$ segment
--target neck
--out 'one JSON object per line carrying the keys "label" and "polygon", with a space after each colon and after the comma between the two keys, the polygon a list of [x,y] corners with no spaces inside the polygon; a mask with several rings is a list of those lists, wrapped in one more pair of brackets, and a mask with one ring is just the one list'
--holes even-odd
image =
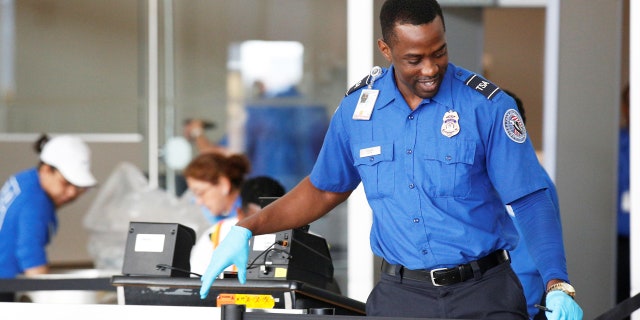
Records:
{"label": "neck", "polygon": [[239,194],[239,191],[232,191],[226,196],[226,200],[225,213],[229,213],[233,208],[234,203],[235,203],[238,198]]}

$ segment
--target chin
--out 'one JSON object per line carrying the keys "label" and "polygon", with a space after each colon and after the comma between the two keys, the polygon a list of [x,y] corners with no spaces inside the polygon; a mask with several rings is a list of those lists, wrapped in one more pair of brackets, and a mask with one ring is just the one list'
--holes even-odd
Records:
{"label": "chin", "polygon": [[423,99],[429,99],[434,97],[437,93],[437,91],[433,92],[430,92],[418,94],[419,97]]}

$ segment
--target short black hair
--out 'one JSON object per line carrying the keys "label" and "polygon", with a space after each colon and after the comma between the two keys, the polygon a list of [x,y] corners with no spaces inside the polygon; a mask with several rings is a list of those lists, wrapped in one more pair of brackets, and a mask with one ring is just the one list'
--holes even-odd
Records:
{"label": "short black hair", "polygon": [[240,191],[240,196],[242,200],[242,208],[246,208],[250,203],[260,205],[260,197],[279,197],[285,195],[285,188],[276,180],[267,176],[259,176],[253,178],[247,179],[243,184]]}
{"label": "short black hair", "polygon": [[386,0],[381,9],[379,18],[382,31],[383,40],[389,45],[394,35],[394,28],[396,24],[406,24],[419,25],[431,23],[439,15],[444,26],[444,17],[439,3],[435,0]]}

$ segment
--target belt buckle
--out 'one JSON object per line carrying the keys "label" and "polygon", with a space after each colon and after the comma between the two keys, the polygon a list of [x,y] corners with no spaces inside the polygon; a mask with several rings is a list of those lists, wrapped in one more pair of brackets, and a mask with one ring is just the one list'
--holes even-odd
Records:
{"label": "belt buckle", "polygon": [[430,270],[430,275],[431,281],[434,286],[444,286],[436,283],[434,275],[434,272],[439,271],[446,270],[449,268],[438,268]]}
{"label": "belt buckle", "polygon": [[505,260],[501,261],[500,262],[500,263],[508,261],[510,261],[510,255],[508,251],[506,250],[501,250],[501,254],[503,259]]}

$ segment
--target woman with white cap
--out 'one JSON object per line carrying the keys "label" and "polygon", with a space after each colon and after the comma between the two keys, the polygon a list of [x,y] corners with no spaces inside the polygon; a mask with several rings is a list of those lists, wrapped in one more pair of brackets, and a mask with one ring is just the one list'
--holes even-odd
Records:
{"label": "woman with white cap", "polygon": [[0,278],[14,278],[19,274],[30,275],[40,274],[49,272],[45,248],[56,232],[57,226],[56,210],[78,198],[87,188],[96,185],[96,180],[90,170],[90,149],[80,138],[68,135],[57,136],[49,140],[46,134],[36,142],[35,148],[40,154],[40,161],[37,166],[18,173],[12,176],[5,182],[0,191]]}

